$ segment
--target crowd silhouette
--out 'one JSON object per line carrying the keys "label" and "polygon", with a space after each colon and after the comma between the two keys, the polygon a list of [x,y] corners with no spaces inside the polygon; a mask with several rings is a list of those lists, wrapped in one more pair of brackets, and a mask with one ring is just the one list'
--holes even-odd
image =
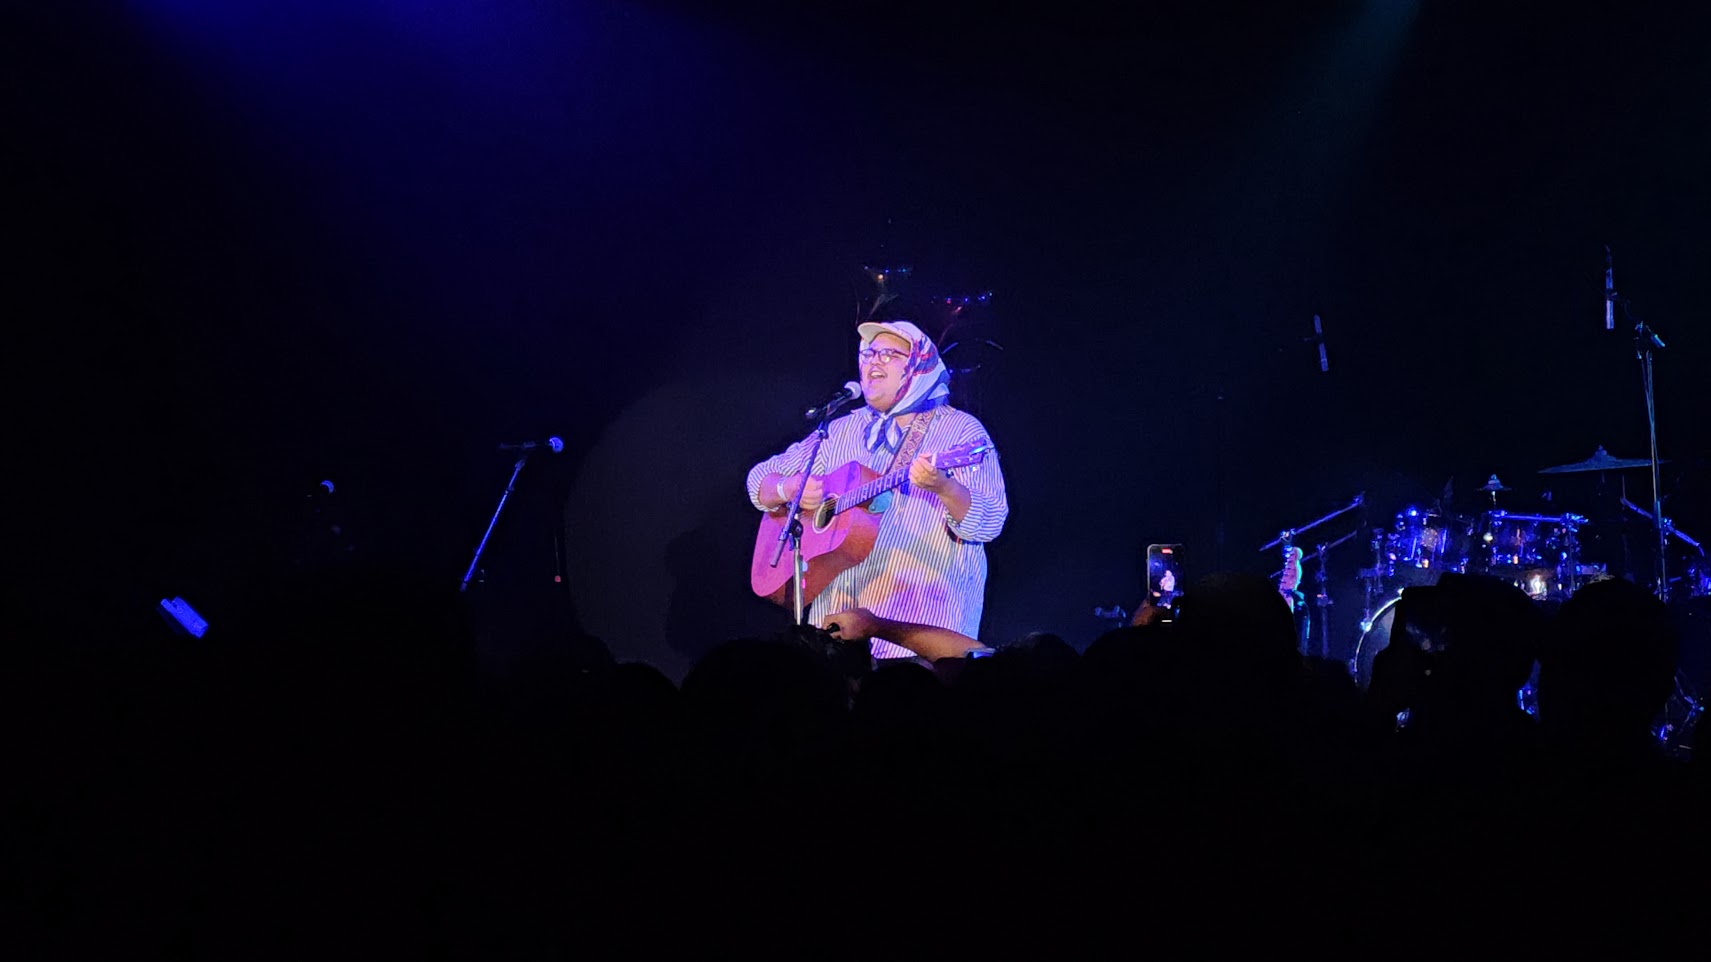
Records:
{"label": "crowd silhouette", "polygon": [[[1112,629],[1080,646],[1046,632],[998,645],[990,656],[862,667],[823,637],[735,638],[713,646],[678,685],[649,665],[620,663],[583,637],[500,678],[481,671],[460,609],[411,573],[346,570],[292,580],[204,639],[136,629],[104,637],[38,637],[12,649],[7,685],[4,924],[19,958],[550,958],[589,952],[636,955],[670,943],[707,955],[777,943],[794,956],[916,953],[924,930],[964,951],[1043,933],[1061,955],[1083,943],[1134,952],[1239,948],[1376,951],[1589,945],[1606,936],[1633,950],[1704,945],[1708,799],[1705,754],[1659,742],[1652,725],[1673,687],[1680,642],[1663,603],[1625,581],[1591,584],[1550,614],[1505,583],[1452,575],[1410,597],[1365,690],[1342,665],[1299,656],[1289,610],[1265,578],[1216,574],[1188,587],[1174,620]],[[1530,682],[1537,687],[1536,716],[1516,696]]]}

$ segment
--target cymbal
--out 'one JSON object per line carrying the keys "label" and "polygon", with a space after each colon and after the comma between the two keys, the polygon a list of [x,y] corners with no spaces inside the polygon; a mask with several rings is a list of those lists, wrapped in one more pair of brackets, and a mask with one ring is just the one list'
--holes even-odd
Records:
{"label": "cymbal", "polygon": [[[1618,470],[1650,467],[1651,463],[1650,459],[1625,459],[1612,457],[1603,447],[1599,446],[1592,457],[1584,461],[1541,469],[1538,473],[1545,474]],[[1665,459],[1659,463],[1668,463]]]}
{"label": "cymbal", "polygon": [[1501,484],[1497,476],[1492,474],[1486,484],[1477,490],[1487,492],[1506,491],[1513,490],[1509,487]]}

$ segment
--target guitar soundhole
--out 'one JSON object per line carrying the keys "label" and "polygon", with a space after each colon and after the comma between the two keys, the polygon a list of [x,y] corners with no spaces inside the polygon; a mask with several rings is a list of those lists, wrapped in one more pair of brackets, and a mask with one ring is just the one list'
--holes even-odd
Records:
{"label": "guitar soundhole", "polygon": [[812,523],[813,530],[817,532],[825,530],[831,523],[835,515],[836,496],[832,496],[822,503],[815,512]]}

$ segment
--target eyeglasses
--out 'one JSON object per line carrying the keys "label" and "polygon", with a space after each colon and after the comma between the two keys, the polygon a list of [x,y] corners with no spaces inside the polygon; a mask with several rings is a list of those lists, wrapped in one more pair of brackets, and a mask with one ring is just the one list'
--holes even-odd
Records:
{"label": "eyeglasses", "polygon": [[883,363],[888,363],[909,358],[909,353],[888,348],[878,349],[869,348],[858,351],[858,357],[861,363],[865,364],[877,361]]}

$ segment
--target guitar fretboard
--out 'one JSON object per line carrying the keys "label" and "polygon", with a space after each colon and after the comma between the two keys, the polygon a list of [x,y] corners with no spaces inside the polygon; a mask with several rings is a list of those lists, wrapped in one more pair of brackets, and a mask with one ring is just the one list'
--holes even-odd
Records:
{"label": "guitar fretboard", "polygon": [[[832,513],[835,515],[868,502],[885,492],[901,485],[908,479],[909,468],[905,466],[851,490],[838,498]],[[934,463],[946,470],[976,463],[983,460],[989,447],[990,443],[970,443],[940,453]]]}
{"label": "guitar fretboard", "polygon": [[833,512],[834,515],[866,503],[883,493],[901,485],[908,478],[908,468],[902,468],[855,488],[839,498]]}

